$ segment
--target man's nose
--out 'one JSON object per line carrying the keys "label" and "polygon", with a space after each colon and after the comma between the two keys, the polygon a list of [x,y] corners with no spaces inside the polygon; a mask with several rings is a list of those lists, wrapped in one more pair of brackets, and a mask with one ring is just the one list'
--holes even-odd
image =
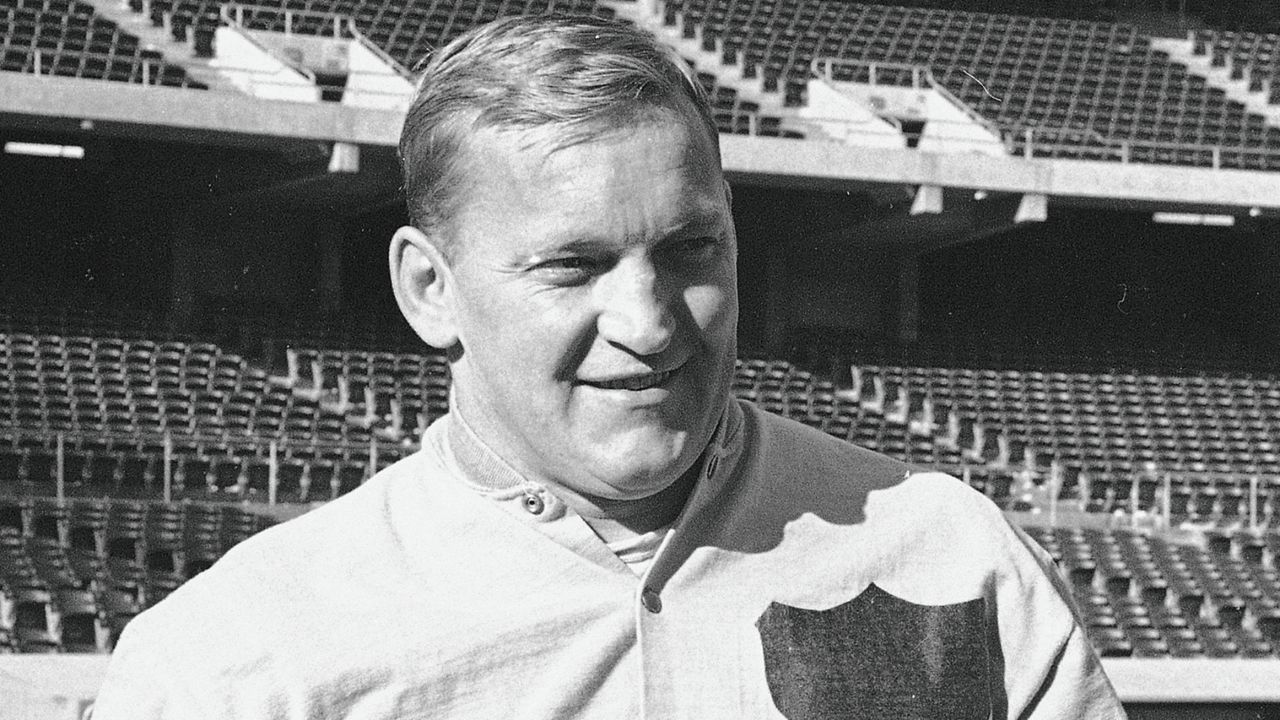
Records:
{"label": "man's nose", "polygon": [[625,348],[637,355],[651,355],[664,351],[669,345],[674,335],[676,322],[671,307],[673,289],[664,287],[663,279],[649,261],[628,259],[620,262],[596,284],[597,300],[599,304],[598,331],[605,340]]}

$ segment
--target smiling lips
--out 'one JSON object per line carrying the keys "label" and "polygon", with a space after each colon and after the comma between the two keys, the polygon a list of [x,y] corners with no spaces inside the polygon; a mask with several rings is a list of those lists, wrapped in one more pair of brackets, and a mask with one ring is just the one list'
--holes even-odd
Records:
{"label": "smiling lips", "polygon": [[679,368],[667,371],[650,373],[600,381],[583,381],[583,383],[592,387],[608,390],[619,390],[640,391],[661,385],[674,375]]}

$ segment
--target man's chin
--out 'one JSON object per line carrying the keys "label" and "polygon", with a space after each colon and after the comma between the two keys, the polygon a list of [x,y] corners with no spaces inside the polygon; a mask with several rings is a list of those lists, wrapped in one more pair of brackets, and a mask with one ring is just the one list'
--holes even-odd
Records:
{"label": "man's chin", "polygon": [[687,461],[678,455],[667,455],[655,457],[626,457],[614,456],[608,459],[602,458],[597,460],[594,481],[597,490],[594,494],[604,499],[617,500],[636,500],[651,496],[669,487],[681,477],[693,461]]}
{"label": "man's chin", "polygon": [[589,451],[589,456],[580,458],[579,468],[592,468],[588,475],[593,478],[592,484],[598,488],[596,495],[618,500],[643,498],[669,487],[697,461],[710,437],[702,437],[703,433],[660,426],[640,426],[616,432],[606,439],[597,437]]}

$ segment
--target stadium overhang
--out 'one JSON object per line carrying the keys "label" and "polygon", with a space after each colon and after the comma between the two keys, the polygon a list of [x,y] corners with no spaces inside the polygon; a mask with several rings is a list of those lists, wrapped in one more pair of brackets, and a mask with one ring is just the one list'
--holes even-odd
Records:
{"label": "stadium overhang", "polygon": [[992,156],[981,154],[945,154],[896,149],[868,148],[810,140],[794,140],[725,135],[721,137],[722,155],[731,180],[777,185],[816,187],[833,190],[854,189],[880,183],[968,189],[999,193],[1044,195],[1050,203],[1113,207],[1139,211],[1177,209],[1190,212],[1245,213],[1256,207],[1263,215],[1280,215],[1280,173],[1133,163]]}
{"label": "stadium overhang", "polygon": [[[864,147],[840,143],[724,134],[721,138],[723,163],[731,181],[758,185],[860,191],[886,186],[922,186],[1035,196],[1038,202],[1122,208],[1130,210],[1280,216],[1280,173],[1101,161],[1066,160]],[[250,95],[0,72],[0,128],[56,133],[68,142],[79,135],[124,136],[202,144],[260,146],[278,150],[321,142],[382,149],[396,145],[403,118],[398,111],[349,107],[338,103],[306,103],[255,98]],[[354,183],[368,171],[394,182],[395,173],[377,165],[395,160],[391,153],[379,152],[359,161],[360,172],[343,173]]]}
{"label": "stadium overhang", "polygon": [[245,145],[278,148],[291,142],[335,141],[359,145],[395,145],[404,115],[393,111],[352,108],[333,103],[308,103],[263,99],[231,92],[218,92],[6,72],[0,74],[0,124],[6,127],[29,128],[45,132],[88,133],[218,145]]}

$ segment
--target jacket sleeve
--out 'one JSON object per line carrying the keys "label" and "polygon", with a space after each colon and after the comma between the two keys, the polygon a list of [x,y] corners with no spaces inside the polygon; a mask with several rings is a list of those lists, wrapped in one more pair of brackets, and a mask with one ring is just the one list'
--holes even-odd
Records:
{"label": "jacket sleeve", "polygon": [[214,717],[198,707],[195,699],[185,687],[187,678],[181,677],[182,671],[165,657],[166,648],[161,639],[148,639],[135,619],[125,630],[117,644],[101,687],[94,703],[91,720],[194,720],[204,717]]}
{"label": "jacket sleeve", "polygon": [[1010,546],[1010,551],[1023,557],[1013,559],[1009,576],[1001,579],[997,593],[998,625],[1005,672],[1009,719],[1046,720],[1085,718],[1100,720],[1124,719],[1126,714],[1087,637],[1069,588],[1051,557],[1022,531],[1009,525],[1016,539]]}

